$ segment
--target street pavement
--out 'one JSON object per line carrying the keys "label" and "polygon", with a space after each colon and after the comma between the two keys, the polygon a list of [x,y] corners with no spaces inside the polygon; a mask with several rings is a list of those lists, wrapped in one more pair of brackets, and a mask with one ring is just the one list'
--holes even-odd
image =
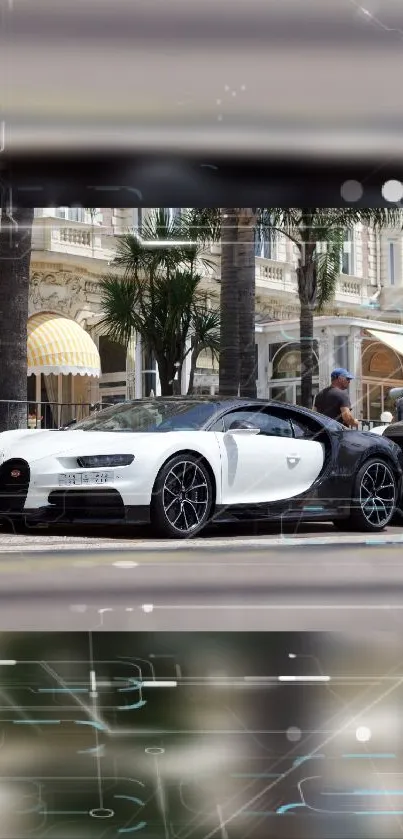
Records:
{"label": "street pavement", "polygon": [[403,630],[403,527],[391,527],[379,536],[338,533],[331,525],[302,527],[297,535],[271,527],[220,528],[203,537],[183,542],[156,541],[148,531],[132,533],[105,528],[36,530],[27,535],[0,533],[0,631],[76,631],[80,630],[133,631],[288,631],[332,631]]}

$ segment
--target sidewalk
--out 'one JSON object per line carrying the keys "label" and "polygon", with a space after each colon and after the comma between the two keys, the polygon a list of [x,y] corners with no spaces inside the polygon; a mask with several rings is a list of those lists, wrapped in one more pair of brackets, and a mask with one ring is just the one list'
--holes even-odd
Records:
{"label": "sidewalk", "polygon": [[18,535],[0,534],[0,554],[11,553],[47,553],[53,551],[81,551],[86,550],[116,552],[126,551],[137,552],[157,551],[166,552],[195,550],[205,552],[226,549],[237,550],[288,547],[300,548],[340,546],[403,545],[403,528],[392,528],[383,534],[373,535],[352,533],[347,534],[334,531],[334,535],[300,535],[235,537],[221,536],[180,540],[166,540],[121,538],[96,537],[92,536],[46,535],[41,532],[30,535]]}

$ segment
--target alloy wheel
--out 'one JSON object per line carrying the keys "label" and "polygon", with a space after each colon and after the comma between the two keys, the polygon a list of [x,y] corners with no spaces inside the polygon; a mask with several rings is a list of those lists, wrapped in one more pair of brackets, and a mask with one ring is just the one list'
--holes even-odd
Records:
{"label": "alloy wheel", "polygon": [[204,519],[209,508],[210,502],[209,487],[203,470],[193,461],[184,460],[175,463],[166,476],[164,482],[162,490],[162,500],[165,517],[173,528],[183,533],[190,533],[197,528]]}
{"label": "alloy wheel", "polygon": [[384,463],[380,461],[371,463],[365,471],[361,479],[359,497],[361,510],[364,517],[369,524],[378,528],[386,525],[392,517],[395,508],[396,500],[396,483],[391,469]]}

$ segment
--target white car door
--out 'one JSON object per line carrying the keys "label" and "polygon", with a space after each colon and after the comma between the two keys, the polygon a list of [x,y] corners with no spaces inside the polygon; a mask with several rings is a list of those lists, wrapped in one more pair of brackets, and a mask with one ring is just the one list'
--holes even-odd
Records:
{"label": "white car door", "polygon": [[[222,504],[238,504],[274,502],[294,497],[308,490],[320,473],[324,462],[324,449],[321,443],[314,440],[298,439],[294,438],[291,422],[286,418],[281,418],[268,411],[242,411],[233,411],[225,419],[226,432],[216,432],[220,448],[222,469]],[[234,420],[247,420],[258,426],[262,433],[231,432],[230,427]]]}

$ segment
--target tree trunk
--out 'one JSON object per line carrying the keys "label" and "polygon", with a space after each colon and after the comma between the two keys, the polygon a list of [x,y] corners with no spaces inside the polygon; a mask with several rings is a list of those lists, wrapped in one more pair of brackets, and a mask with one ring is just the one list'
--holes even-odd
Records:
{"label": "tree trunk", "polygon": [[316,267],[313,261],[313,250],[311,242],[305,248],[305,252],[297,270],[297,274],[300,305],[300,342],[301,364],[301,405],[306,408],[311,409],[313,405],[312,381],[313,375],[313,340],[314,316],[317,287]]}
{"label": "tree trunk", "polygon": [[257,392],[257,381],[255,322],[256,297],[255,292],[255,237],[256,213],[250,208],[243,208],[239,210],[238,225],[237,266],[239,297],[239,337],[240,359],[240,397],[256,398]]}
{"label": "tree trunk", "polygon": [[221,269],[220,310],[221,314],[220,331],[219,380],[219,392],[221,396],[237,396],[239,392],[240,370],[239,345],[239,303],[236,262],[237,232],[237,209],[222,209]]}
{"label": "tree trunk", "polygon": [[169,362],[166,358],[161,358],[157,357],[157,362],[162,396],[170,396],[174,395],[174,382],[173,382],[176,372],[175,366]]}
{"label": "tree trunk", "polygon": [[300,337],[301,359],[301,406],[311,409],[313,405],[313,393],[312,389],[313,367],[313,334],[314,314],[312,309],[309,304],[301,304],[300,317]]}
{"label": "tree trunk", "polygon": [[192,351],[191,356],[191,363],[190,368],[189,381],[187,393],[188,395],[192,395],[194,391],[194,380],[197,364],[198,357],[200,353],[199,348],[195,347]]}
{"label": "tree trunk", "polygon": [[301,406],[311,409],[313,404],[312,377],[313,379],[313,341],[314,319],[314,310],[309,302],[301,300],[300,309],[300,342],[301,364]]}
{"label": "tree trunk", "polygon": [[34,215],[34,209],[11,208],[8,216],[6,209],[2,207],[1,215],[0,244],[0,400],[8,400],[10,404],[0,401],[0,431],[27,428],[27,330],[32,227]]}

